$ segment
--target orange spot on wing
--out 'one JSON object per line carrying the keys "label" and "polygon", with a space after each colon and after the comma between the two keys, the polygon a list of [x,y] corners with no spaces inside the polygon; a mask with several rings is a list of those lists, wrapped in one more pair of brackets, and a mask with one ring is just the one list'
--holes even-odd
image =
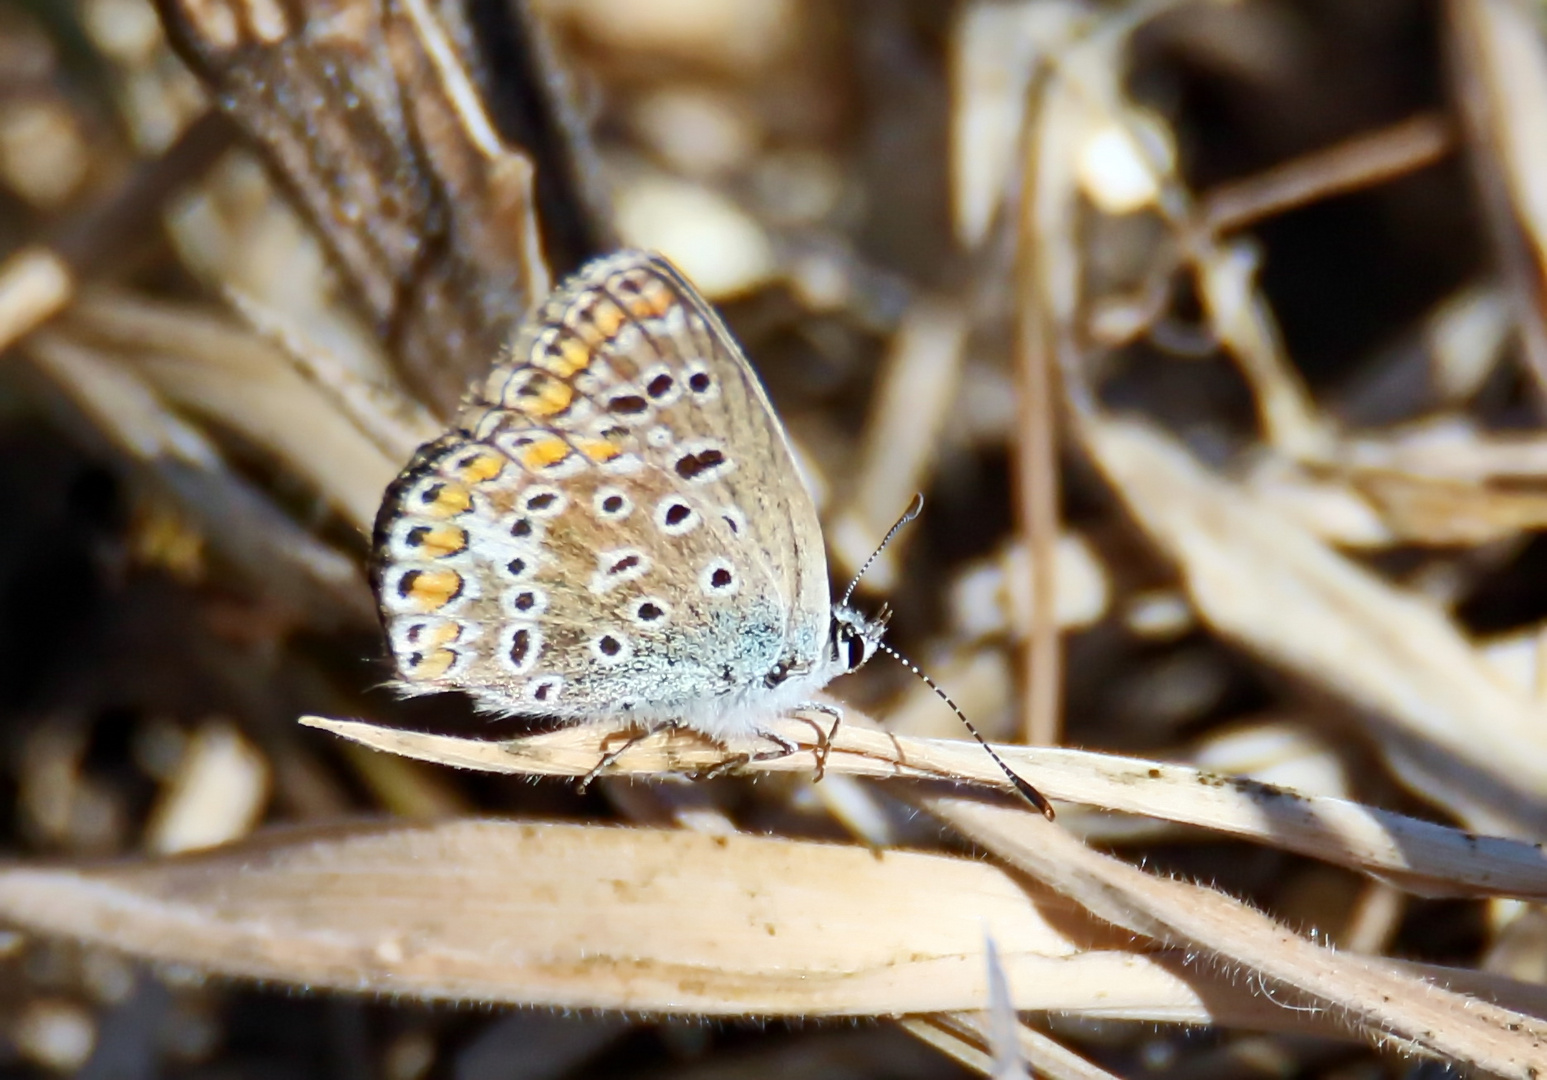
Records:
{"label": "orange spot on wing", "polygon": [[620,456],[623,452],[622,448],[607,439],[576,439],[576,445],[581,452],[594,463],[603,464],[614,460]]}
{"label": "orange spot on wing", "polygon": [[606,339],[612,339],[627,320],[627,313],[608,298],[597,302],[591,309],[590,316],[592,322]]}
{"label": "orange spot on wing", "polygon": [[566,325],[593,351],[614,336],[627,320],[627,313],[609,298],[597,295],[585,306],[576,308],[566,320]]}
{"label": "orange spot on wing", "polygon": [[466,531],[456,526],[447,524],[433,527],[425,526],[418,526],[410,530],[408,536],[409,543],[430,557],[435,558],[456,554],[466,549],[468,541],[468,535]]}
{"label": "orange spot on wing", "polygon": [[456,661],[457,655],[453,650],[445,648],[436,648],[413,653],[407,659],[407,674],[413,678],[432,679],[445,675]]}
{"label": "orange spot on wing", "polygon": [[461,575],[450,569],[435,569],[431,570],[411,570],[405,573],[399,581],[398,590],[400,596],[410,601],[422,612],[432,612],[440,609],[461,594],[464,584]]}
{"label": "orange spot on wing", "polygon": [[536,440],[521,448],[518,452],[521,463],[529,469],[535,470],[558,463],[569,456],[570,447],[564,440],[554,436],[550,436]]}
{"label": "orange spot on wing", "polygon": [[456,469],[455,473],[459,479],[469,483],[480,483],[498,477],[503,470],[504,462],[501,456],[492,452],[485,452],[463,460]]}
{"label": "orange spot on wing", "polygon": [[627,297],[628,313],[637,320],[655,319],[662,316],[673,307],[675,299],[671,291],[653,277],[642,276],[634,282],[639,286],[639,292]]}
{"label": "orange spot on wing", "polygon": [[591,366],[595,355],[592,349],[581,339],[571,334],[566,333],[555,343],[548,346],[544,351],[540,360],[543,369],[561,378],[567,379]]}
{"label": "orange spot on wing", "polygon": [[412,643],[426,650],[432,650],[457,641],[461,635],[461,628],[456,622],[446,621],[423,627],[419,633],[411,638]]}
{"label": "orange spot on wing", "polygon": [[471,494],[465,486],[451,482],[439,481],[424,489],[417,500],[417,510],[431,517],[450,517],[465,513],[472,509]]}
{"label": "orange spot on wing", "polygon": [[552,417],[568,409],[574,398],[574,390],[569,384],[544,372],[533,371],[518,389],[513,403],[516,408],[529,415],[540,418]]}

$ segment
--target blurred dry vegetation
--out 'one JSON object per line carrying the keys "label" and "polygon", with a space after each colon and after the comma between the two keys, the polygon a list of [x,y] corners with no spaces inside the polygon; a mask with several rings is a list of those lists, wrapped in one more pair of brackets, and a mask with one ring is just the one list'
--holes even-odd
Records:
{"label": "blurred dry vegetation", "polygon": [[[289,1077],[852,1076],[1054,1075],[1373,1076],[1462,1067],[1521,1077],[1547,1069],[1547,856],[1547,486],[1547,16],[1527,0],[1087,4],[1071,0],[604,0],[178,3],[180,54],[149,0],[0,2],[0,581],[0,1074]],[[917,489],[927,508],[865,581],[861,604],[895,608],[892,635],[1060,809],[1053,825],[993,789],[1002,778],[929,691],[884,658],[832,689],[851,709],[820,784],[807,753],[694,783],[723,753],[674,736],[640,744],[585,793],[575,790],[607,734],[487,723],[454,699],[394,700],[362,567],[379,494],[520,312],[589,254],[623,243],[665,251],[721,308],[771,390],[822,506],[834,579],[845,580]],[[302,67],[349,35],[380,31],[393,48],[343,66],[367,93],[295,98],[290,129],[253,112],[280,84],[242,74],[291,43]],[[284,144],[388,100],[408,119],[394,152],[274,179]]]}

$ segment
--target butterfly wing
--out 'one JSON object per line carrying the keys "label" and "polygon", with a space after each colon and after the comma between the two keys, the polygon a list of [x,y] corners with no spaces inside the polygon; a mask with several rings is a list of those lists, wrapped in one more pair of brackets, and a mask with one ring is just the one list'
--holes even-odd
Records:
{"label": "butterfly wing", "polygon": [[830,616],[826,567],[815,508],[798,475],[786,438],[756,377],[719,319],[674,268],[659,256],[626,251],[589,264],[552,296],[520,331],[509,361],[496,365],[467,398],[454,433],[423,448],[388,492],[377,527],[376,585],[398,671],[409,690],[465,689],[491,709],[575,719],[630,713],[643,721],[678,720],[721,734],[726,714],[766,695],[765,677],[781,662],[809,669],[819,656]]}

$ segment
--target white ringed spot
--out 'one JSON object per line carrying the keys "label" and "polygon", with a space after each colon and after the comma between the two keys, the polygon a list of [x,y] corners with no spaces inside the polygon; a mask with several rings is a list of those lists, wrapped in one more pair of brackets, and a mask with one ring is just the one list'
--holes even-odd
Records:
{"label": "white ringed spot", "polygon": [[511,539],[527,546],[540,547],[546,534],[547,527],[545,522],[528,514],[520,514],[509,520],[509,524],[505,526],[505,535]]}
{"label": "white ringed spot", "polygon": [[528,514],[540,518],[552,518],[562,513],[568,507],[568,497],[558,488],[546,485],[533,485],[524,490],[521,497],[522,504]]}
{"label": "white ringed spot", "polygon": [[703,594],[717,596],[731,596],[740,590],[740,579],[730,561],[723,558],[710,559],[699,575],[699,587]]}
{"label": "white ringed spot", "polygon": [[589,587],[593,594],[603,594],[625,583],[640,578],[650,570],[651,562],[644,553],[634,548],[622,548],[598,554],[597,571],[592,576]]}
{"label": "white ringed spot", "polygon": [[534,618],[546,612],[548,605],[548,595],[545,590],[530,585],[508,590],[502,596],[503,608],[515,618]]}
{"label": "white ringed spot", "polygon": [[645,597],[635,604],[630,613],[630,619],[637,625],[644,627],[660,627],[669,622],[670,609],[664,600],[656,597]]}
{"label": "white ringed spot", "polygon": [[589,643],[591,654],[598,664],[608,667],[616,666],[625,662],[632,656],[632,647],[628,636],[617,630],[608,630],[594,637]]}
{"label": "white ringed spot", "polygon": [[719,394],[719,384],[705,363],[701,361],[692,361],[685,368],[685,382],[690,393],[700,401],[715,399]]}
{"label": "white ringed spot", "polygon": [[543,643],[541,629],[534,624],[517,623],[508,627],[502,632],[499,650],[496,655],[509,674],[522,675],[531,671],[542,653]]}
{"label": "white ringed spot", "polygon": [[702,519],[698,512],[680,496],[669,495],[657,504],[654,514],[655,523],[660,530],[670,536],[678,536],[690,532],[700,524]]}
{"label": "white ringed spot", "polygon": [[514,555],[500,564],[499,568],[502,577],[515,582],[523,582],[529,580],[536,572],[538,561],[535,553],[523,552]]}
{"label": "white ringed spot", "polygon": [[593,511],[597,517],[612,521],[620,521],[626,519],[632,512],[634,508],[633,502],[621,490],[611,487],[603,487],[597,489],[593,496]]}
{"label": "white ringed spot", "polygon": [[695,440],[680,447],[681,452],[673,462],[672,469],[679,478],[690,483],[707,483],[718,479],[734,469],[734,461],[726,453],[721,445],[711,440]]}
{"label": "white ringed spot", "polygon": [[640,379],[647,397],[657,408],[665,408],[676,402],[682,395],[682,383],[671,367],[664,364],[657,364],[646,370]]}
{"label": "white ringed spot", "polygon": [[530,680],[524,690],[527,699],[538,704],[550,704],[560,697],[564,683],[563,677],[556,675],[541,675]]}

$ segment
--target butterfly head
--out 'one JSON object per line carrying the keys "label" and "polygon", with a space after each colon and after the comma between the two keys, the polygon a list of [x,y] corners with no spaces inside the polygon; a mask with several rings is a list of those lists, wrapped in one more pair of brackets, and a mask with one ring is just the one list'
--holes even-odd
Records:
{"label": "butterfly head", "polygon": [[884,635],[890,613],[885,609],[875,618],[868,617],[848,605],[839,603],[833,607],[829,635],[830,660],[839,671],[845,673],[855,671],[864,665],[876,652]]}

